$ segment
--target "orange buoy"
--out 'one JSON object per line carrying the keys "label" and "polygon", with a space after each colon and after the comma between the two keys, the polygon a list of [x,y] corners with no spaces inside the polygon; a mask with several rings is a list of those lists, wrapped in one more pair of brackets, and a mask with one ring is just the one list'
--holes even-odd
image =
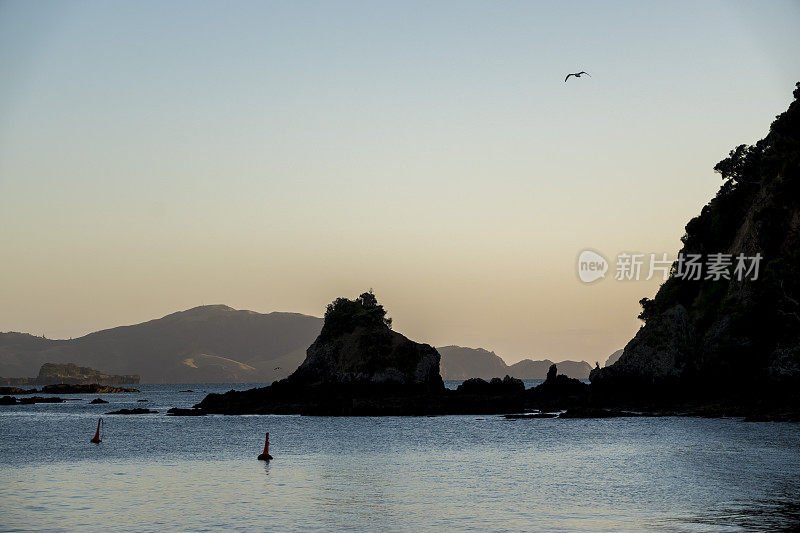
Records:
{"label": "orange buoy", "polygon": [[270,461],[270,460],[274,458],[269,454],[269,434],[268,431],[266,434],[266,438],[263,453],[258,456],[258,460]]}
{"label": "orange buoy", "polygon": [[95,435],[90,441],[90,443],[100,443],[101,441],[100,435],[100,431],[102,420],[102,418],[99,418]]}

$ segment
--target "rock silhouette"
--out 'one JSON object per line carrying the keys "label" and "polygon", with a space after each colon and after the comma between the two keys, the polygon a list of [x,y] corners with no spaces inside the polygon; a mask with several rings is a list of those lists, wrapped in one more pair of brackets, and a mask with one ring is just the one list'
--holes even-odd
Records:
{"label": "rock silhouette", "polygon": [[[686,227],[681,253],[685,256],[723,254],[733,263],[719,280],[703,273],[698,280],[676,275],[678,264],[653,299],[641,300],[644,324],[614,364],[590,372],[592,400],[595,404],[655,407],[694,407],[714,404],[721,406],[714,412],[741,413],[780,411],[800,412],[800,82],[788,110],[776,117],[766,137],[752,146],[739,146],[714,168],[725,180],[716,197]],[[746,257],[762,256],[758,276],[736,276],[735,266],[738,255]]]}
{"label": "rock silhouette", "polygon": [[294,413],[324,415],[414,415],[456,413],[489,413],[523,409],[524,387],[521,381],[510,378],[488,382],[482,380],[470,381],[455,392],[445,389],[439,370],[440,356],[433,347],[412,341],[391,329],[391,321],[370,291],[353,300],[339,298],[328,306],[323,327],[318,337],[308,349],[305,361],[292,375],[265,388],[208,395],[196,407],[197,411],[186,413],[176,409],[173,414],[221,413],[226,414],[259,413]]}

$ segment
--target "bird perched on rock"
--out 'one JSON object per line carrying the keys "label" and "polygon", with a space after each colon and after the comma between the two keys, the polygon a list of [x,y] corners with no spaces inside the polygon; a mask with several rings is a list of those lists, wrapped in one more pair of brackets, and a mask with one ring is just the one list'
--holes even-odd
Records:
{"label": "bird perched on rock", "polygon": [[576,73],[571,73],[566,76],[564,81],[566,82],[569,78],[569,77],[573,76],[577,78],[579,78],[584,74],[585,74],[590,77],[591,77],[587,72],[583,71]]}

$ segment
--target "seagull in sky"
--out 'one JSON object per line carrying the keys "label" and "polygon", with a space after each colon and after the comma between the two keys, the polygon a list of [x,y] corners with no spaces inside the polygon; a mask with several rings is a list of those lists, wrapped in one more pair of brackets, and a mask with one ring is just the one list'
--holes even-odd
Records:
{"label": "seagull in sky", "polygon": [[573,76],[580,79],[581,75],[585,74],[590,77],[591,77],[587,72],[583,71],[576,73],[571,73],[566,76],[564,81],[566,82],[569,78],[571,76]]}

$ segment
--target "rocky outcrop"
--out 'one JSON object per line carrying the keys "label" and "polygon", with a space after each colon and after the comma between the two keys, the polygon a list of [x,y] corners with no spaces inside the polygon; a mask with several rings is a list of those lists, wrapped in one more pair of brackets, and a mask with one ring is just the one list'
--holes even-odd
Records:
{"label": "rocky outcrop", "polygon": [[612,366],[592,369],[590,378],[595,396],[610,399],[625,399],[638,396],[653,397],[675,387],[677,382],[693,359],[695,340],[694,328],[684,307],[679,304],[651,320],[647,327],[642,327],[624,349],[619,359]]}
{"label": "rocky outcrop", "polygon": [[558,374],[557,365],[553,364],[549,369],[545,382],[527,391],[526,406],[543,411],[557,410],[586,405],[589,401],[589,386],[582,381]]}
{"label": "rocky outcrop", "polygon": [[37,396],[21,398],[17,398],[9,396],[3,396],[0,400],[0,405],[24,405],[40,403],[62,403],[66,400],[56,397],[45,397]]}
{"label": "rocky outcrop", "polygon": [[0,394],[32,394],[36,393],[55,394],[83,394],[87,393],[98,394],[140,392],[138,389],[130,388],[117,387],[93,383],[84,385],[64,384],[48,385],[38,389],[23,389],[15,387],[0,387]]}
{"label": "rocky outcrop", "polygon": [[494,395],[502,395],[521,394],[525,391],[524,383],[519,379],[506,375],[503,379],[497,378],[493,378],[489,381],[479,378],[473,378],[465,381],[457,387],[457,392],[465,394]]}
{"label": "rocky outcrop", "polygon": [[355,300],[340,298],[328,306],[322,331],[306,352],[306,359],[292,375],[265,388],[208,395],[197,407],[205,412],[230,414],[259,413],[346,414],[425,414],[431,410],[436,398],[444,394],[444,386],[439,373],[439,354],[431,346],[414,342],[391,330],[391,321],[372,293],[365,293]]}
{"label": "rocky outcrop", "polygon": [[175,415],[198,415],[206,413],[241,414],[294,413],[320,415],[420,415],[511,412],[521,410],[524,402],[524,386],[521,381],[509,377],[488,382],[481,380],[467,382],[457,392],[445,389],[439,370],[440,357],[437,351],[429,345],[414,342],[391,329],[391,321],[372,293],[365,293],[355,300],[340,298],[328,306],[322,331],[307,351],[306,359],[292,375],[265,388],[208,395],[192,410],[173,409],[169,413]]}
{"label": "rocky outcrop", "polygon": [[470,379],[463,382],[452,395],[451,412],[466,412],[471,414],[490,413],[505,413],[518,411],[524,406],[525,396],[525,387],[523,382],[519,379],[507,375],[502,379],[493,377],[489,382],[479,378]]}
{"label": "rocky outcrop", "polygon": [[386,312],[371,293],[364,293],[354,301],[341,298],[332,303],[328,308],[321,333],[307,351],[305,360],[287,380],[291,385],[303,387],[318,387],[350,385],[361,387],[380,389],[384,388],[431,392],[441,392],[444,387],[439,371],[440,356],[434,348],[426,344],[415,343],[390,328],[391,321],[385,317]]}
{"label": "rocky outcrop", "polygon": [[50,385],[43,387],[40,392],[48,394],[83,394],[87,393],[96,394],[121,393],[140,392],[138,389],[108,386],[97,384],[76,385],[64,384],[58,384],[56,385]]}
{"label": "rocky outcrop", "polygon": [[31,394],[38,392],[37,389],[24,389],[17,387],[0,387],[0,394],[4,395]]}

